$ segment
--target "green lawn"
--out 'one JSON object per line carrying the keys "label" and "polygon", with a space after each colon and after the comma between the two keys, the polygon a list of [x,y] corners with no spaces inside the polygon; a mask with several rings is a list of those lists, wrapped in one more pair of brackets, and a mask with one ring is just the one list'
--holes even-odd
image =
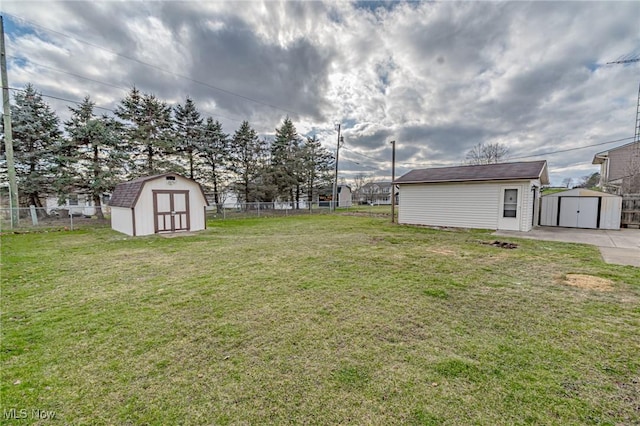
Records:
{"label": "green lawn", "polygon": [[[385,218],[349,214],[215,221],[207,231],[192,236],[132,238],[104,229],[2,236],[2,294],[1,399],[4,424],[34,424],[34,410],[55,411],[55,419],[40,424],[122,425],[127,424],[454,424],[458,425],[539,424],[639,424],[640,416],[640,269],[603,264],[596,247],[512,239],[519,247],[510,251],[481,243],[496,239],[482,231],[442,231],[393,225]],[[567,273],[611,279],[610,291],[596,291],[564,284]],[[5,420],[13,408],[27,416],[23,420]]]}

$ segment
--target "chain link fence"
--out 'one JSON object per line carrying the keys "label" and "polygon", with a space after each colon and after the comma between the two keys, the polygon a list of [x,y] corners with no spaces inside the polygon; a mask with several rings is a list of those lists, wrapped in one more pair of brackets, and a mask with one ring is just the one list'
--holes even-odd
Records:
{"label": "chain link fence", "polygon": [[97,207],[66,206],[62,208],[48,209],[33,206],[28,208],[0,208],[0,232],[17,232],[39,230],[53,230],[62,229],[73,230],[85,228],[104,227],[110,227],[110,209],[104,206]]}
{"label": "chain link fence", "polygon": [[[0,232],[17,232],[55,230],[74,230],[86,228],[110,227],[110,210],[108,206],[96,207],[67,206],[53,209],[31,207],[27,208],[0,208]],[[332,202],[321,202],[310,205],[297,205],[293,203],[265,202],[255,202],[253,203],[241,203],[231,206],[208,206],[206,215],[208,220],[223,220],[265,217],[282,217],[306,215],[333,214],[343,214],[364,215],[374,217],[390,217],[391,205],[354,205],[346,207],[334,207]]]}

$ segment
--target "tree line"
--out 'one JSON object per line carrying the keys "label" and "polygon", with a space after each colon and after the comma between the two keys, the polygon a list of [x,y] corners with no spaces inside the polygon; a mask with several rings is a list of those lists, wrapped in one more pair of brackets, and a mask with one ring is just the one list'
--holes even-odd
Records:
{"label": "tree line", "polygon": [[113,116],[97,115],[95,105],[88,95],[79,105],[70,107],[71,117],[63,123],[32,84],[16,94],[11,107],[15,166],[21,205],[43,207],[43,197],[55,194],[62,203],[72,194],[83,193],[91,197],[95,206],[100,206],[103,194],[111,192],[117,183],[138,177],[171,172],[179,173],[197,181],[213,196],[213,200],[220,210],[227,194],[233,192],[240,202],[276,201],[291,202],[297,209],[303,199],[310,205],[319,192],[330,187],[334,157],[315,137],[301,137],[290,118],[286,117],[276,131],[272,142],[260,137],[247,120],[232,134],[225,134],[220,122],[210,117],[203,117],[193,100],[187,97],[184,103],[173,107],[149,93],[144,93],[133,87],[115,108]]}

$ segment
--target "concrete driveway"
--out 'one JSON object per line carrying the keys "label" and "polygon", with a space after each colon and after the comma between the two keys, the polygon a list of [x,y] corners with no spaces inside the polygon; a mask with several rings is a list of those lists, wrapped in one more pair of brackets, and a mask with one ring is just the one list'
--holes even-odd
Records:
{"label": "concrete driveway", "polygon": [[552,227],[537,227],[528,232],[508,231],[497,231],[492,235],[501,236],[510,236],[520,238],[587,244],[594,245],[598,247],[605,262],[613,264],[628,265],[640,267],[640,230],[636,229],[604,230],[583,229]]}

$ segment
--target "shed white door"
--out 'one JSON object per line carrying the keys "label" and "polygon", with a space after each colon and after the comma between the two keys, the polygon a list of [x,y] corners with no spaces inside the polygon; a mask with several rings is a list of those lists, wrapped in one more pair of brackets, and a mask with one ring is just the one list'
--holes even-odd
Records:
{"label": "shed white door", "polygon": [[190,230],[189,217],[189,191],[183,191],[153,190],[154,206],[154,216],[155,232],[172,232],[186,230]]}
{"label": "shed white door", "polygon": [[564,227],[587,228],[597,229],[598,204],[598,197],[560,197],[559,226]]}

